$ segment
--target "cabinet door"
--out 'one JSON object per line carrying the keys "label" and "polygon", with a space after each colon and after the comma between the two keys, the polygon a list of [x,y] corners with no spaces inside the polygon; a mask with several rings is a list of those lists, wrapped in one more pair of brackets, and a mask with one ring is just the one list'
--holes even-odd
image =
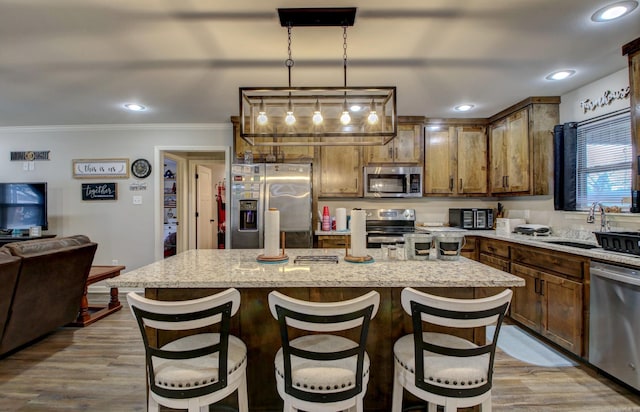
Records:
{"label": "cabinet door", "polygon": [[491,129],[491,147],[490,158],[491,170],[490,174],[491,190],[494,193],[529,192],[530,164],[529,158],[530,154],[529,139],[528,110],[525,108],[494,124]]}
{"label": "cabinet door", "polygon": [[513,296],[511,306],[511,318],[536,331],[540,332],[540,307],[538,290],[539,284],[540,273],[536,270],[520,265],[516,263],[512,263],[511,268],[511,273],[525,280],[525,286],[513,288]]}
{"label": "cabinet door", "polygon": [[541,331],[542,335],[578,355],[582,357],[582,334],[583,314],[582,309],[583,303],[582,284],[577,282],[542,272],[540,276],[540,292],[543,296],[542,303],[542,320]]}
{"label": "cabinet door", "polygon": [[421,151],[422,152],[422,124],[399,124],[397,136],[385,146],[367,146],[365,150],[365,158],[366,164],[394,163],[413,164],[420,164],[422,161]]}
{"label": "cabinet door", "polygon": [[482,127],[461,126],[456,129],[457,151],[456,159],[463,159],[463,161],[457,160],[457,193],[462,194],[487,194],[487,142],[486,129]]}
{"label": "cabinet door", "polygon": [[421,152],[422,154],[422,132],[423,128],[421,124],[399,124],[398,129],[398,133],[396,137],[393,141],[394,145],[394,161],[400,163],[405,163],[420,164],[422,160]]}
{"label": "cabinet door", "polygon": [[507,166],[506,184],[508,192],[525,192],[529,190],[529,170],[530,166],[529,157],[530,150],[529,145],[528,128],[528,110],[524,109],[515,113],[507,118],[507,132],[508,140],[506,156]]}
{"label": "cabinet door", "polygon": [[455,192],[457,177],[456,170],[457,160],[455,156],[456,152],[455,128],[449,127],[441,130],[425,130],[425,156],[424,169],[425,193],[434,194],[450,194]]}
{"label": "cabinet door", "polygon": [[491,192],[496,193],[507,192],[506,180],[505,176],[508,174],[507,161],[506,163],[508,142],[507,135],[507,124],[506,119],[493,124],[490,129],[490,184]]}
{"label": "cabinet door", "polygon": [[[319,196],[332,197],[355,197],[362,196],[362,184],[361,147],[351,146],[322,146],[320,149],[320,183]],[[327,137],[326,141],[331,140]]]}

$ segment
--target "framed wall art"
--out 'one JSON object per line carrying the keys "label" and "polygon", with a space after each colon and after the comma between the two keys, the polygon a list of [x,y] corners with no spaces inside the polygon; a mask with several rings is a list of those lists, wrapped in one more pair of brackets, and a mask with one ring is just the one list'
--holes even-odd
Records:
{"label": "framed wall art", "polygon": [[129,178],[129,158],[123,158],[119,159],[73,159],[73,178]]}
{"label": "framed wall art", "polygon": [[117,183],[82,183],[82,201],[107,200],[117,200]]}

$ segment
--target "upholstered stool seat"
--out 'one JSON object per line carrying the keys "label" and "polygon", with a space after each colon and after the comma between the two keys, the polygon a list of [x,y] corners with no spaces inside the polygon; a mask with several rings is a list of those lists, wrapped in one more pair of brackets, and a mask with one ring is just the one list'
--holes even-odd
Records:
{"label": "upholstered stool seat", "polygon": [[[454,358],[433,353],[424,353],[424,375],[425,379],[450,388],[470,388],[480,386],[486,383],[487,376],[488,354],[475,358]],[[394,359],[405,369],[401,372],[408,375],[405,379],[414,380],[415,368],[414,342],[413,335],[406,335],[398,340],[394,346]],[[478,346],[464,339],[445,334],[425,332],[423,336],[424,341],[440,346],[454,348],[464,349],[477,348]]]}
{"label": "upholstered stool seat", "polygon": [[[405,390],[428,403],[428,412],[436,412],[438,405],[444,406],[444,412],[455,412],[457,408],[481,405],[482,412],[491,412],[491,395],[493,368],[497,340],[501,325],[511,300],[512,290],[506,290],[493,296],[477,299],[458,299],[436,296],[410,288],[404,288],[401,294],[402,308],[412,317],[413,333],[399,338],[394,345],[394,380],[392,406],[392,412],[400,412],[402,408],[403,391]],[[493,336],[484,344],[477,344],[472,340],[474,330],[482,330],[489,325],[495,325]],[[471,338],[466,340],[460,336],[466,336]]]}
{"label": "upholstered stool seat", "polygon": [[[218,353],[196,358],[182,359],[158,359],[154,364],[156,386],[169,389],[182,388],[195,388],[218,382],[219,378],[219,358]],[[229,335],[229,341],[227,371],[230,380],[235,380],[233,374],[243,373],[247,359],[247,349],[245,344],[235,336]],[[207,333],[181,338],[159,348],[168,351],[186,351],[204,347],[220,340],[220,335],[216,333]]]}
{"label": "upholstered stool seat", "polygon": [[162,301],[149,299],[132,292],[127,295],[127,300],[139,327],[144,342],[148,382],[148,412],[158,412],[161,405],[174,409],[187,409],[191,412],[204,412],[209,410],[209,405],[217,402],[237,391],[239,412],[248,412],[248,401],[246,372],[247,362],[247,347],[240,339],[230,334],[230,318],[238,311],[240,304],[240,293],[233,287],[214,295],[183,301]]}
{"label": "upholstered stool seat", "polygon": [[[316,412],[336,412],[355,408],[357,412],[363,412],[363,401],[369,378],[370,361],[365,349],[369,324],[377,312],[380,296],[378,292],[373,291],[353,299],[336,302],[311,302],[293,298],[274,291],[269,294],[269,306],[272,314],[279,322],[282,345],[275,357],[275,374],[277,390],[284,402],[284,412],[292,412],[296,410]],[[347,338],[332,332],[345,331]]]}
{"label": "upholstered stool seat", "polygon": [[[357,363],[355,358],[327,361],[316,361],[302,358],[294,357],[291,364],[293,386],[310,392],[325,393],[341,391],[355,387],[356,381]],[[327,335],[309,335],[292,340],[290,346],[314,352],[331,352],[347,350],[357,347],[356,343],[343,337]],[[282,347],[277,353],[275,359],[275,366],[276,372],[283,380],[285,375],[283,353]],[[369,370],[369,357],[365,352],[363,372],[364,378],[368,382]]]}

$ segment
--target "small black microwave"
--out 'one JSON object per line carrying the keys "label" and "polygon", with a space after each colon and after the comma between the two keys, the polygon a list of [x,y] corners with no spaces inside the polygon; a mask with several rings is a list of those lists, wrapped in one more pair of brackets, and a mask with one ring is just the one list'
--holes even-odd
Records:
{"label": "small black microwave", "polygon": [[449,222],[450,226],[463,228],[466,229],[478,229],[482,230],[487,229],[493,229],[494,219],[493,209],[485,208],[449,208]]}

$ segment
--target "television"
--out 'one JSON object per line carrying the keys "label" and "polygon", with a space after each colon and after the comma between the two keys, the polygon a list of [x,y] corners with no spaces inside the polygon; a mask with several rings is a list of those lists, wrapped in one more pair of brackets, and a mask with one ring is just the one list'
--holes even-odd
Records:
{"label": "television", "polygon": [[0,183],[0,230],[27,229],[33,226],[39,226],[44,230],[48,230],[47,201],[47,182],[41,182],[37,183]]}

